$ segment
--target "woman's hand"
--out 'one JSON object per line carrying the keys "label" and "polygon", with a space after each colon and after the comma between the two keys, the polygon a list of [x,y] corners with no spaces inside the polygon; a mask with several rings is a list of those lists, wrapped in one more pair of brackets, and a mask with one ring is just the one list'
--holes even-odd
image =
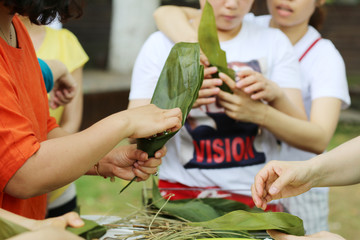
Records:
{"label": "woman's hand", "polygon": [[282,89],[274,82],[266,78],[260,73],[253,70],[248,69],[241,71],[237,74],[238,80],[236,84],[236,87],[249,95],[251,99],[256,100],[264,100],[268,102],[272,102],[277,98],[281,97],[283,93]]}
{"label": "woman's hand", "polygon": [[66,73],[62,75],[57,79],[55,79],[54,86],[54,87],[50,93],[49,104],[50,107],[54,109],[62,105],[68,104],[76,95],[76,82],[72,75],[68,72],[66,72]]}
{"label": "woman's hand", "polygon": [[161,109],[153,104],[149,104],[142,106],[133,108],[123,111],[119,113],[123,117],[127,119],[128,127],[124,130],[129,132],[128,137],[133,138],[141,138],[153,136],[155,134],[162,133],[165,131],[169,131],[174,132],[180,129],[182,125],[182,113],[180,108],[168,109]]}
{"label": "woman's hand", "polygon": [[206,67],[204,70],[204,79],[201,88],[200,88],[198,97],[196,101],[194,102],[193,107],[194,108],[201,107],[199,106],[210,104],[216,102],[216,97],[219,93],[220,92],[220,88],[219,88],[222,84],[222,80],[218,78],[212,78],[212,74],[214,74],[218,71],[216,67]]}
{"label": "woman's hand", "polygon": [[268,230],[269,235],[275,240],[309,240],[313,239],[322,240],[345,240],[344,238],[336,234],[325,231],[320,232],[310,235],[302,236],[298,236],[290,235],[274,230]]}
{"label": "woman's hand", "polygon": [[136,176],[138,181],[143,181],[149,178],[150,175],[156,173],[158,167],[162,162],[161,158],[166,155],[166,146],[156,152],[154,158],[148,158],[148,154],[136,148],[136,144],[131,145],[121,146],[116,148],[113,150],[99,162],[98,170],[99,174],[105,177],[110,177],[115,176],[127,180],[131,180]]}
{"label": "woman's hand", "polygon": [[68,213],[58,217],[50,218],[43,220],[34,221],[33,225],[32,225],[30,230],[37,230],[46,227],[51,227],[64,228],[68,226],[75,227],[73,228],[81,227],[85,224],[84,223],[78,214],[74,212],[70,212]]}
{"label": "woman's hand", "polygon": [[266,110],[268,106],[259,101],[252,100],[249,96],[240,89],[236,87],[236,83],[230,77],[223,73],[220,73],[219,75],[222,81],[229,86],[233,93],[223,92],[225,91],[221,91],[218,95],[219,100],[218,101],[221,106],[225,109],[225,114],[234,119],[238,121],[250,122],[262,125],[266,116]]}
{"label": "woman's hand", "polygon": [[298,195],[307,191],[315,185],[316,177],[312,167],[309,161],[290,162],[284,161],[271,161],[266,164],[264,168],[259,171],[255,177],[254,183],[251,188],[253,198],[255,205],[259,208],[266,209],[267,203],[272,200],[294,196]]}

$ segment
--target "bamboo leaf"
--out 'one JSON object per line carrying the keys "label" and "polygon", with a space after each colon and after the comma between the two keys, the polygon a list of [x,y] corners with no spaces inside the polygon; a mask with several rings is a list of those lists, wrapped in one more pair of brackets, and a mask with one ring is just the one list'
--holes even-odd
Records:
{"label": "bamboo leaf", "polygon": [[304,233],[303,223],[301,219],[293,215],[287,213],[281,212],[275,212],[253,213],[241,210],[237,210],[239,211],[234,211],[217,218],[209,221],[199,222],[194,222],[188,223],[192,226],[201,226],[209,228],[213,230],[229,230],[238,231],[245,230],[249,231],[254,230],[264,230],[273,229],[282,231],[286,233],[299,236],[303,236],[305,232]]}
{"label": "bamboo leaf", "polygon": [[218,212],[208,205],[198,201],[196,199],[188,200],[189,201],[180,200],[170,201],[166,203],[166,200],[162,197],[153,177],[153,190],[152,192],[154,205],[159,209],[162,208],[163,211],[173,216],[182,218],[191,221],[204,221],[208,220],[213,219],[220,216]]}
{"label": "bamboo leaf", "polygon": [[[217,28],[213,9],[211,5],[206,1],[205,5],[202,11],[201,21],[198,30],[198,38],[200,47],[203,52],[207,57],[209,61],[212,66],[216,66],[220,72],[222,72],[226,74],[233,79],[235,79],[235,72],[227,67],[226,53],[221,49],[219,39],[218,40]],[[231,92],[230,88],[224,83],[220,88],[224,91]],[[218,73],[212,76],[218,79]]]}
{"label": "bamboo leaf", "polygon": [[154,205],[159,209],[173,216],[188,220],[190,226],[197,226],[206,227],[212,230],[231,231],[239,232],[244,231],[259,231],[271,229],[279,230],[291,234],[300,236],[304,235],[303,223],[301,219],[293,215],[282,212],[259,212],[259,209],[251,209],[246,205],[233,200],[213,198],[176,200],[167,202],[161,195],[153,177],[153,188],[152,192]]}
{"label": "bamboo leaf", "polygon": [[0,217],[0,239],[7,239],[22,233],[29,231],[30,230],[19,225],[7,220]]}
{"label": "bamboo leaf", "polygon": [[[202,84],[203,78],[203,67],[200,63],[200,48],[198,43],[176,43],[172,49],[168,57],[158,80],[151,102],[160,108],[165,109],[169,109],[179,107],[182,111],[183,125],[189,112],[198,96],[198,92]],[[153,138],[142,138],[137,140],[138,148],[148,153],[150,157],[154,156],[155,152],[161,148],[168,140],[176,134],[176,132],[170,133],[165,132],[164,134],[152,137]]]}

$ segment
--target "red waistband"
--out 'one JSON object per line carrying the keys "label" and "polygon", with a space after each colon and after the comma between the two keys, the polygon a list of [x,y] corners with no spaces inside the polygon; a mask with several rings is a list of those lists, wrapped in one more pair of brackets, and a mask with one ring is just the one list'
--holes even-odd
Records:
{"label": "red waistband", "polygon": [[[223,198],[240,202],[245,204],[252,208],[256,205],[254,203],[251,197],[246,195],[238,194],[220,190],[218,187],[191,187],[184,185],[180,183],[173,183],[163,180],[159,180],[158,186],[162,196],[167,196],[165,195],[173,194],[170,200],[174,200],[189,199],[209,197],[218,198]],[[284,210],[281,204],[268,204],[266,211],[280,212]]]}

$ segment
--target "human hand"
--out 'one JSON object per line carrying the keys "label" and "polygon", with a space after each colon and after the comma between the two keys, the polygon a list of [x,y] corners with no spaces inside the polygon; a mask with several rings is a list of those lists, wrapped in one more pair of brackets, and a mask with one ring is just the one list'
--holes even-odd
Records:
{"label": "human hand", "polygon": [[84,239],[64,229],[62,229],[54,227],[43,227],[45,228],[38,229],[33,231],[25,232],[8,239],[9,240],[46,240],[50,239],[55,240],[64,240],[62,239],[71,240],[80,240]]}
{"label": "human hand", "polygon": [[180,129],[182,124],[182,114],[180,108],[168,109],[161,109],[153,104],[149,104],[147,105],[129,109],[125,111],[118,113],[124,116],[126,115],[129,125],[127,129],[129,132],[128,137],[133,138],[140,138],[149,137],[159,133],[163,133],[165,131],[169,131],[174,132]]}
{"label": "human hand", "polygon": [[65,73],[55,80],[54,87],[52,91],[50,92],[49,105],[51,108],[55,109],[60,106],[69,103],[76,95],[76,82],[72,75],[67,71]]}
{"label": "human hand", "polygon": [[325,231],[320,232],[310,235],[302,236],[298,236],[290,235],[274,230],[267,230],[268,233],[273,239],[278,240],[308,240],[315,239],[322,240],[320,239],[327,240],[345,240],[344,238],[336,234]]}
{"label": "human hand", "polygon": [[58,217],[50,218],[43,220],[34,220],[33,224],[30,226],[30,230],[37,230],[46,227],[53,227],[60,228],[64,229],[66,226],[70,226],[75,228],[80,227],[82,227],[84,224],[80,217],[77,213],[73,212],[70,212]]}
{"label": "human hand", "polygon": [[150,175],[156,173],[158,167],[161,163],[161,159],[166,153],[166,147],[164,147],[155,153],[155,157],[151,158],[148,157],[148,154],[136,148],[136,143],[131,145],[121,146],[114,149],[99,162],[99,166],[98,170],[100,175],[107,177],[115,176],[127,180],[132,180],[136,175],[138,181],[143,181],[149,178]]}
{"label": "human hand", "polygon": [[276,199],[285,198],[298,195],[307,191],[314,186],[316,180],[315,175],[312,171],[312,168],[308,161],[291,162],[281,161],[271,161],[266,164],[264,168],[259,171],[255,177],[254,183],[251,188],[253,200],[256,206],[265,210],[269,201]]}
{"label": "human hand", "polygon": [[283,93],[280,87],[274,82],[266,78],[260,73],[249,69],[241,71],[237,74],[237,78],[239,79],[236,83],[236,87],[249,95],[251,99],[256,100],[264,100],[268,102],[271,102],[282,95]]}
{"label": "human hand", "polygon": [[225,110],[225,114],[229,116],[229,117],[238,121],[250,122],[262,125],[266,116],[266,111],[267,105],[259,101],[254,101],[245,93],[240,89],[236,88],[235,83],[230,77],[223,73],[220,73],[219,76],[222,81],[227,84],[233,93],[229,93],[224,91],[220,91],[218,95],[218,102]]}
{"label": "human hand", "polygon": [[216,95],[220,92],[220,88],[219,88],[222,84],[222,80],[218,78],[212,78],[212,74],[214,74],[218,71],[216,67],[206,67],[204,70],[204,79],[201,88],[200,88],[197,100],[193,103],[193,108],[201,107],[199,106],[210,104],[215,102],[216,100]]}

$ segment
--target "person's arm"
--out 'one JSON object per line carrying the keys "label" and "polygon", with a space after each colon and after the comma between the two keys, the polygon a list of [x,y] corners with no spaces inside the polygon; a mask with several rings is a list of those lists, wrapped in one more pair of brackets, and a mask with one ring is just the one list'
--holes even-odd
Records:
{"label": "person's arm", "polygon": [[[177,108],[169,110],[160,109],[154,105],[145,106],[116,113],[98,122],[84,131],[66,136],[65,132],[58,127],[48,133],[48,140],[40,143],[40,147],[36,153],[27,160],[24,164],[13,176],[7,184],[4,190],[8,194],[18,198],[28,198],[46,193],[72,182],[83,175],[97,163],[119,143],[123,139],[127,137],[139,138],[140,137],[147,137],[166,130],[175,131],[181,127],[181,110]],[[141,160],[145,161],[147,158],[147,154],[139,150],[134,153]],[[113,161],[122,161],[115,158],[120,156],[115,155]],[[129,160],[125,159],[125,163]],[[135,164],[134,160],[131,164]]]}
{"label": "person's arm", "polygon": [[237,74],[238,80],[235,85],[238,89],[242,89],[245,93],[249,95],[251,99],[256,100],[262,100],[266,101],[269,105],[278,110],[290,116],[301,119],[305,120],[307,119],[303,104],[301,92],[299,89],[285,88],[281,88],[274,82],[268,79],[260,73],[253,70],[243,70]]}
{"label": "person's arm", "polygon": [[307,191],[313,187],[322,187],[350,185],[360,183],[360,137],[357,137],[328,152],[317,156],[307,161],[298,161],[294,162],[280,161],[271,161],[255,176],[255,180],[252,189],[252,195],[256,206],[265,209],[268,202],[274,199],[284,198],[298,195]]}
{"label": "person's arm", "polygon": [[0,216],[5,219],[9,221],[17,224],[21,226],[30,230],[35,230],[40,229],[44,227],[56,226],[57,227],[64,228],[67,226],[76,227],[80,227],[84,225],[84,223],[81,219],[77,213],[73,212],[68,213],[63,215],[59,217],[50,218],[43,220],[36,220],[24,217],[19,215],[0,208]]}
{"label": "person's arm", "polygon": [[[219,95],[223,102],[222,104],[227,108],[227,114],[233,118],[242,121],[249,121],[261,125],[271,132],[279,139],[286,142],[291,145],[300,149],[317,153],[322,153],[326,148],[335,130],[339,116],[341,103],[340,99],[332,98],[320,98],[313,101],[310,121],[306,120],[298,119],[282,112],[268,105],[260,103],[259,101],[254,101],[247,96],[241,90],[235,89],[235,83],[228,77],[224,74],[220,74],[223,81],[230,86],[236,94],[233,97],[226,93],[221,92]],[[235,104],[236,108],[231,107]]]}
{"label": "person's arm", "polygon": [[303,236],[298,236],[290,235],[274,230],[268,230],[269,235],[275,240],[309,240],[313,239],[318,240],[345,240],[344,238],[337,234],[332,233],[325,231],[319,232],[314,234]]}
{"label": "person's arm", "polygon": [[71,102],[67,104],[64,108],[63,115],[62,113],[60,124],[59,124],[61,128],[70,133],[74,133],[78,131],[79,131],[82,119],[83,109],[83,91],[82,87],[83,79],[83,68],[81,67],[73,71],[71,74],[75,80],[77,89],[76,94],[74,98]]}
{"label": "person's arm", "polygon": [[54,109],[62,105],[67,104],[72,101],[76,94],[78,88],[75,80],[69,72],[66,67],[61,61],[53,59],[44,60],[51,70],[54,80],[54,87],[50,93],[49,106]]}
{"label": "person's arm", "polygon": [[193,19],[199,16],[201,13],[198,9],[187,7],[182,7],[166,5],[162,6],[155,10],[154,14],[155,21],[158,28],[161,31],[173,41],[176,43],[179,42],[197,42],[197,32],[194,27],[190,23],[190,19]]}
{"label": "person's arm", "polygon": [[36,220],[27,218],[13,213],[0,208],[0,217],[9,221],[17,224],[26,228],[31,231],[21,234],[17,235],[11,238],[11,240],[25,240],[57,239],[82,239],[77,236],[63,229],[67,226],[78,227],[85,225],[77,213],[73,212],[68,213],[59,217],[51,218],[43,220]]}

